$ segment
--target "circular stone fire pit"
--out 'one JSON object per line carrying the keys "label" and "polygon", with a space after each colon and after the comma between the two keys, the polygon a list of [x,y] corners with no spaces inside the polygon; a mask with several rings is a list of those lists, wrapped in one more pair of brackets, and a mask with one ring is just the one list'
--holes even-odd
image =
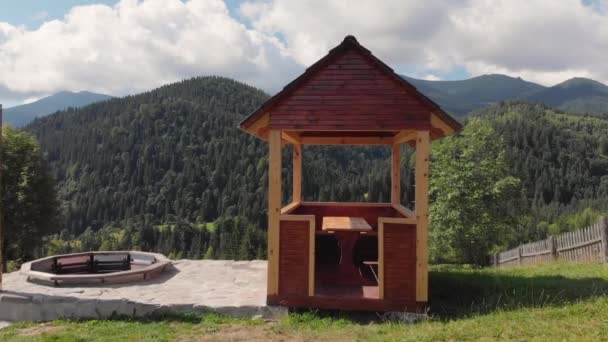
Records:
{"label": "circular stone fire pit", "polygon": [[101,252],[89,252],[52,256],[25,263],[21,266],[20,273],[27,276],[28,281],[35,280],[52,283],[56,286],[66,284],[101,283],[122,283],[135,282],[150,279],[157,276],[172,262],[161,254],[133,251],[103,251]]}

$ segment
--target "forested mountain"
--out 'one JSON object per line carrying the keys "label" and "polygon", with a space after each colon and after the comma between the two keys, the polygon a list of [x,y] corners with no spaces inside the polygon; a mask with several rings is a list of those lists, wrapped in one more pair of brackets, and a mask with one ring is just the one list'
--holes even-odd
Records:
{"label": "forested mountain", "polygon": [[[37,120],[26,128],[37,136],[59,186],[59,196],[63,203],[66,229],[55,243],[58,251],[68,247],[60,244],[84,233],[75,249],[104,248],[135,247],[159,250],[167,254],[183,252],[180,256],[199,257],[244,258],[263,257],[265,249],[267,162],[267,144],[237,129],[237,124],[268,97],[262,91],[228,79],[216,77],[203,77],[176,83],[139,95],[97,103],[80,109],[72,109]],[[303,195],[308,200],[387,201],[389,197],[389,148],[318,148],[308,147],[304,149]],[[412,181],[411,168],[405,167],[403,178]],[[412,189],[410,185],[403,187],[406,195],[411,195]],[[291,163],[285,160],[285,172],[290,172]],[[286,177],[285,189],[290,187],[290,178]],[[285,149],[285,158],[290,157],[290,149]],[[285,194],[284,204],[290,200]]]}
{"label": "forested mountain", "polygon": [[38,117],[42,117],[54,112],[66,109],[70,107],[82,107],[92,103],[109,99],[113,97],[106,95],[84,91],[78,92],[72,92],[64,91],[38,100],[31,103],[8,108],[4,109],[4,121],[14,127],[21,127],[26,125]]}
{"label": "forested mountain", "polygon": [[[267,160],[267,144],[237,129],[237,123],[268,97],[262,91],[232,80],[218,77],[202,77],[168,85],[140,95],[100,102],[80,109],[70,109],[37,120],[25,128],[37,136],[59,186],[59,197],[63,204],[64,228],[61,234],[52,238],[40,253],[95,249],[121,249],[138,248],[158,251],[174,257],[259,258],[265,255]],[[608,194],[608,120],[596,117],[561,113],[541,105],[511,102],[495,105],[474,114],[489,122],[504,139],[507,160],[512,174],[522,180],[530,212],[522,213],[529,221],[516,239],[524,241],[549,234],[549,224],[564,215],[589,207],[607,209]],[[390,191],[389,149],[380,147],[305,147],[303,195],[306,200],[335,201],[388,201]],[[402,171],[404,198],[412,200],[412,151],[405,148]],[[284,204],[289,202],[291,149],[286,148],[284,154]]]}
{"label": "forested mountain", "polygon": [[544,86],[517,78],[496,74],[484,75],[465,80],[451,81],[432,81],[416,79],[403,76],[406,80],[416,86],[419,90],[432,99],[450,113],[458,117],[462,117],[471,112],[494,104],[501,101],[511,99],[521,98],[545,88]]}
{"label": "forested mountain", "polygon": [[589,207],[601,210],[608,210],[608,119],[591,116],[572,115],[557,111],[542,105],[537,105],[520,102],[500,103],[473,115],[489,120],[504,140],[506,156],[511,168],[511,174],[521,179],[532,212],[527,234],[520,239],[543,237],[548,234],[546,222],[554,222],[561,216],[578,212]]}
{"label": "forested mountain", "polygon": [[527,100],[544,104],[571,113],[608,113],[608,86],[593,80],[582,78],[573,78],[560,84],[541,90],[526,97]]}
{"label": "forested mountain", "polygon": [[416,79],[405,76],[402,77],[414,85],[421,91],[439,104],[446,110],[457,117],[463,117],[470,112],[479,110],[504,100],[525,100],[531,102],[544,104],[566,112],[581,114],[587,113],[592,114],[608,114],[608,86],[592,80],[581,78],[574,78],[554,86],[547,87],[521,79],[497,74],[479,76],[464,80],[452,81],[432,81]]}

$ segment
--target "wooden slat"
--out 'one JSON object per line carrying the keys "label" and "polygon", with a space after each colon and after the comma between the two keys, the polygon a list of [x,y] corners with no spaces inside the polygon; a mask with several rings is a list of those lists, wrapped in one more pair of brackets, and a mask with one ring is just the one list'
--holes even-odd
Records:
{"label": "wooden slat", "polygon": [[301,137],[301,143],[305,145],[385,145],[392,144],[392,137]]}
{"label": "wooden slat", "polygon": [[425,302],[428,300],[428,180],[430,149],[430,136],[429,131],[419,131],[417,135],[415,156],[416,160],[415,179],[416,188],[415,191],[416,237],[416,301]]}
{"label": "wooden slat", "polygon": [[400,164],[401,162],[401,144],[392,144],[391,171],[391,204],[400,204],[401,186],[401,178],[400,180],[401,172]]}
{"label": "wooden slat", "polygon": [[293,161],[292,188],[293,186],[292,193],[292,200],[299,202],[301,201],[302,193],[302,144],[294,144],[293,147]]}
{"label": "wooden slat", "polygon": [[281,131],[272,129],[269,133],[269,166],[268,197],[268,226],[268,261],[267,294],[272,295],[278,294],[279,284],[279,279],[278,275],[279,269],[279,231],[280,219],[282,186],[281,173],[282,169],[281,138]]}

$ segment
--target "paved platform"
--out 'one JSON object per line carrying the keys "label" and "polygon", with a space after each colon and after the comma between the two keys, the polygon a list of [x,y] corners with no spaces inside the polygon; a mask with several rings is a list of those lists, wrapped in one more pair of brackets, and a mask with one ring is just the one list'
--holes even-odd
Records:
{"label": "paved platform", "polygon": [[151,280],[127,284],[62,286],[56,287],[41,283],[28,282],[23,274],[15,272],[4,275],[3,290],[0,294],[0,320],[11,321],[46,321],[61,318],[105,318],[114,315],[142,316],[154,313],[216,312],[233,316],[273,318],[287,313],[287,308],[266,306],[266,276],[267,262],[258,260],[251,261],[201,260],[177,260],[158,277]]}

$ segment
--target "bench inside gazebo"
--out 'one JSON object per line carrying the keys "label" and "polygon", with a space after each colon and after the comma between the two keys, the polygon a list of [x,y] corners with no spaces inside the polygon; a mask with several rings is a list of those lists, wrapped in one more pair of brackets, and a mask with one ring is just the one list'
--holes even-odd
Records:
{"label": "bench inside gazebo", "polygon": [[[437,105],[419,92],[349,35],[341,43],[243,121],[240,126],[245,131],[269,142],[268,231],[268,279],[267,304],[327,309],[390,311],[418,311],[424,307],[428,299],[428,177],[430,141],[454,133],[462,127]],[[383,145],[391,147],[391,203],[358,203],[308,202],[302,200],[302,154],[304,145]],[[415,210],[410,210],[401,204],[401,147],[405,143],[415,148]],[[288,145],[293,147],[293,179],[292,202],[284,206],[281,202],[282,186],[282,148]]]}

